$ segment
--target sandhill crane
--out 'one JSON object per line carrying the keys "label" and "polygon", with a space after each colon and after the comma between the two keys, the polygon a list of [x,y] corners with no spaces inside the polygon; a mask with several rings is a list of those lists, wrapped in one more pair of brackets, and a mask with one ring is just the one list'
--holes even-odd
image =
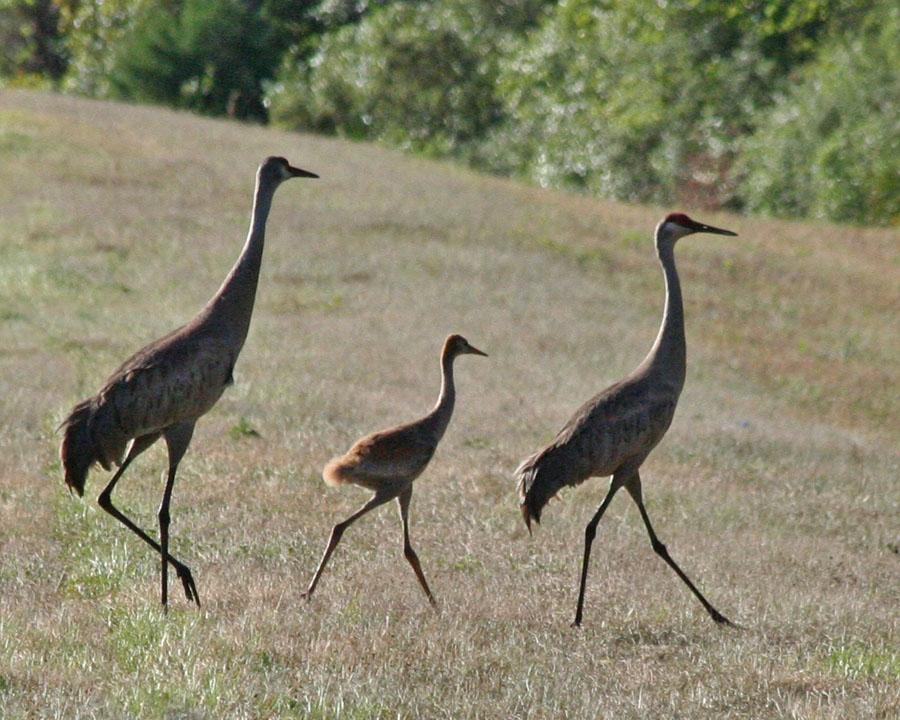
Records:
{"label": "sandhill crane", "polygon": [[539,522],[543,506],[565,485],[576,486],[591,477],[612,476],[608,493],[586,528],[579,594],[574,625],[581,625],[590,552],[598,523],[616,492],[624,485],[638,507],[653,548],[689,587],[715,622],[729,625],[733,624],[711,605],[674,561],[656,535],[643,504],[639,468],[663,436],[671,423],[686,376],[686,347],[682,296],[674,258],[674,246],[681,237],[698,232],[735,236],[734,232],[704,225],[678,212],[664,218],[655,229],[656,251],[665,276],[666,300],[661,327],[650,352],[635,370],[623,380],[612,385],[588,401],[577,411],[549,445],[524,460],[516,471],[521,510],[530,533],[532,520]]}
{"label": "sandhill crane", "polygon": [[[177,467],[189,445],[196,421],[214,406],[226,387],[233,383],[232,371],[245,340],[252,314],[263,250],[266,223],[275,190],[285,180],[296,177],[317,178],[316,174],[293,167],[282,157],[269,157],[258,167],[249,234],[234,267],[206,306],[188,323],[137,351],[116,369],[97,394],[77,404],[59,427],[65,431],[60,450],[67,486],[81,497],[89,469],[97,462],[107,471],[115,465],[119,467],[98,498],[99,505],[158,552],[161,558],[161,598],[164,609],[168,603],[167,568],[170,562],[181,580],[187,599],[201,605],[193,577],[187,565],[169,554],[169,508]],[[168,475],[158,515],[160,537],[159,544],[112,504],[111,494],[129,464],[162,436],[168,450]]]}
{"label": "sandhill crane", "polygon": [[347,528],[366,513],[392,499],[397,498],[403,533],[403,551],[430,603],[436,607],[436,602],[428,586],[417,556],[410,543],[408,525],[408,514],[413,482],[426,468],[451,419],[455,401],[455,388],[453,376],[453,363],[456,357],[463,354],[487,355],[471,345],[464,337],[454,334],[446,338],[441,355],[442,383],[437,403],[431,412],[419,420],[365,436],[354,443],[345,455],[332,459],[323,470],[323,477],[326,483],[333,486],[349,483],[358,485],[374,492],[373,497],[351,516],[333,526],[327,546],[308,588],[301,596],[307,599],[311,597],[329,559]]}

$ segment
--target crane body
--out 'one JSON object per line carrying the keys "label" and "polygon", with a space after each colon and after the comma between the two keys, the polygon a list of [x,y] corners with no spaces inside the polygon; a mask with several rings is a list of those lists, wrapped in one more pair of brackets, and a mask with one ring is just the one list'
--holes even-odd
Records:
{"label": "crane body", "polygon": [[374,496],[352,515],[332,528],[328,543],[315,573],[302,597],[310,599],[330,557],[347,528],[365,514],[392,499],[397,498],[403,533],[403,550],[429,602],[436,607],[436,602],[421,569],[421,565],[409,539],[408,515],[412,492],[413,481],[425,470],[448,426],[454,409],[456,393],[453,372],[453,361],[461,354],[487,355],[473,346],[461,335],[451,335],[445,341],[441,355],[442,378],[440,395],[433,410],[419,420],[365,436],[354,443],[347,453],[330,461],[323,470],[323,479],[330,485],[354,484],[372,491]]}
{"label": "crane body", "polygon": [[[284,158],[270,156],[258,168],[249,234],[237,261],[215,295],[190,322],[135,352],[112,373],[97,394],[77,404],[59,427],[64,431],[60,454],[68,487],[82,496],[88,472],[95,463],[107,470],[118,468],[98,498],[99,505],[158,552],[161,558],[161,597],[164,608],[168,603],[167,568],[171,563],[182,582],[187,599],[200,603],[191,569],[168,553],[169,508],[177,467],[189,445],[196,421],[213,407],[227,386],[233,383],[233,369],[247,335],[254,304],[265,237],[265,228],[274,192],[283,181],[295,177],[319,177],[313,173],[290,166]],[[161,437],[166,441],[169,464],[166,483],[158,515],[160,542],[156,541],[112,504],[112,491],[130,463]]]}
{"label": "crane body", "polygon": [[589,559],[597,526],[617,490],[625,487],[637,505],[654,549],[687,585],[717,624],[732,624],[712,606],[671,557],[657,537],[644,507],[639,468],[663,437],[671,424],[686,375],[686,346],[682,294],[674,258],[674,244],[685,235],[700,232],[734,236],[733,232],[698,223],[681,213],[671,213],[658,224],[655,235],[656,249],[666,282],[666,300],[661,327],[651,350],[635,370],[624,379],[612,385],[581,406],[549,444],[524,460],[516,470],[521,511],[530,533],[532,520],[539,523],[543,507],[563,486],[575,486],[592,477],[611,477],[610,487],[604,500],[586,527],[579,593],[574,625],[581,625]]}

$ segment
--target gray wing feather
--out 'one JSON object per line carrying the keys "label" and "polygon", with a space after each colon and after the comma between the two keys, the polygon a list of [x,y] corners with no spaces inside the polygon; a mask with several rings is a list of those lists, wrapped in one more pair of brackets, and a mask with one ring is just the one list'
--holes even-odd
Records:
{"label": "gray wing feather", "polygon": [[110,445],[110,453],[103,453],[107,462],[119,460],[129,439],[161,430],[166,427],[200,416],[213,406],[231,380],[234,357],[229,344],[214,337],[174,337],[170,336],[141,350],[116,370],[95,398],[95,410],[91,424],[91,435],[100,446]]}

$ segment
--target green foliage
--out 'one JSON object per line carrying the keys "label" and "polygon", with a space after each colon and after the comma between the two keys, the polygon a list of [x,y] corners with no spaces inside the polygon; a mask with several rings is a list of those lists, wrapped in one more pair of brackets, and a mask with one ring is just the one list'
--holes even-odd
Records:
{"label": "green foliage", "polygon": [[[316,9],[324,32],[316,54],[296,54],[286,61],[270,94],[275,118],[282,124],[366,139],[379,139],[407,149],[459,156],[496,172],[522,175],[544,186],[581,188],[600,195],[642,202],[682,202],[692,205],[765,207],[758,199],[747,197],[738,161],[743,144],[769,116],[774,100],[787,94],[799,67],[814,61],[825,37],[853,35],[874,3],[839,0],[755,0],[736,6],[723,0],[693,0],[687,3],[647,3],[630,0],[452,4],[422,3],[355,4],[334,0]],[[893,167],[871,167],[871,177],[835,178],[854,150],[833,138],[817,147],[824,168],[820,192],[828,205],[859,207],[861,193],[891,196]],[[892,131],[879,117],[869,134],[891,148]],[[800,183],[792,192],[807,199],[811,193]],[[765,185],[761,170],[753,175],[757,188]],[[846,209],[829,217],[853,217]],[[859,192],[845,192],[848,182]]]}
{"label": "green foliage", "polygon": [[264,121],[271,117],[284,126],[377,141],[437,156],[453,156],[490,171],[520,176],[548,187],[566,187],[630,201],[749,209],[767,213],[814,216],[853,222],[891,223],[899,216],[896,122],[898,13],[890,0],[658,0],[160,0],[0,0],[0,74],[18,84],[52,84],[90,96],[123,98]]}
{"label": "green foliage", "polygon": [[491,46],[492,31],[480,24],[480,15],[463,3],[419,6],[397,3],[371,12],[356,24],[346,25],[325,38],[308,66],[289,62],[271,94],[274,119],[288,125],[338,133],[358,139],[381,139],[398,146],[435,154],[463,154],[498,119],[498,108],[492,93],[495,70],[495,52],[483,52]]}
{"label": "green foliage", "polygon": [[590,0],[563,0],[536,33],[521,41],[518,51],[501,66],[499,95],[504,98],[506,122],[487,144],[488,164],[506,171],[517,171],[546,186],[585,188],[597,194],[635,201],[669,202],[675,199],[694,204],[720,205],[737,204],[731,170],[738,148],[737,139],[752,131],[757,113],[769,104],[773,91],[785,83],[785,72],[803,58],[830,17],[835,24],[845,16],[840,3],[750,2],[739,7],[716,0],[700,0],[678,5],[617,0],[599,4]]}
{"label": "green foliage", "polygon": [[95,97],[107,97],[110,93],[110,73],[114,59],[114,51],[132,29],[136,17],[141,16],[143,7],[149,0],[83,0],[76,2],[63,3],[61,20],[70,56],[70,61],[63,85],[66,90]]}
{"label": "green foliage", "polygon": [[143,101],[159,102],[213,114],[225,114],[243,118],[266,119],[266,110],[262,101],[262,82],[272,76],[280,55],[275,28],[258,4],[234,0],[184,0],[176,2],[158,0],[146,4],[131,34],[119,45],[111,72],[116,95]]}
{"label": "green foliage", "polygon": [[698,0],[678,6],[632,0],[488,3],[405,3],[356,5],[334,0],[317,8],[324,28],[342,27],[323,36],[317,54],[290,57],[270,94],[275,118],[282,124],[366,139],[378,138],[402,147],[464,157],[494,171],[524,175],[546,186],[567,186],[634,201],[683,200],[693,204],[739,204],[732,171],[740,138],[753,131],[756,117],[786,80],[787,72],[810,55],[823,31],[851,24],[859,5],[837,0],[760,0],[743,4],[739,10],[721,0]]}
{"label": "green foliage", "polygon": [[194,69],[188,66],[185,55],[178,46],[176,31],[178,20],[177,10],[157,2],[149,2],[142,10],[131,33],[117,47],[110,75],[113,85],[113,95],[145,101],[179,104],[182,84],[186,84]]}
{"label": "green foliage", "polygon": [[237,441],[243,438],[259,438],[260,434],[245,417],[241,416],[238,421],[230,428],[229,433],[230,439]]}
{"label": "green foliage", "polygon": [[[533,27],[546,8],[555,5],[555,0],[479,0],[470,0],[466,5],[471,11],[478,14],[484,22],[491,26],[514,31],[524,31]],[[349,24],[356,24],[373,12],[393,4],[403,4],[417,6],[431,6],[438,5],[432,0],[321,0],[310,12],[315,21],[316,32],[330,32]]]}
{"label": "green foliage", "polygon": [[[505,123],[492,136],[486,148],[488,164],[509,171],[520,171],[545,186],[587,187],[600,193],[632,197],[644,194],[643,187],[654,182],[645,175],[627,178],[614,170],[619,161],[632,155],[643,158],[657,141],[640,132],[616,133],[610,121],[620,100],[615,96],[623,87],[625,66],[616,59],[616,16],[609,8],[601,9],[592,2],[573,0],[561,4],[533,37],[520,43],[516,52],[502,64],[498,84],[500,97],[504,99]],[[634,112],[635,121],[650,115]],[[651,102],[653,98],[647,93],[644,99]]]}
{"label": "green foliage", "polygon": [[0,77],[13,77],[18,84],[40,84],[41,78],[54,82],[58,81],[66,71],[68,56],[60,26],[60,7],[52,0],[0,0]]}
{"label": "green foliage", "polygon": [[870,13],[863,31],[851,37],[834,37],[823,47],[819,55],[765,117],[758,132],[747,140],[741,162],[745,175],[741,191],[751,209],[762,212],[818,217],[841,221],[868,223],[888,223],[900,220],[900,79],[896,73],[900,63],[900,9],[887,1]]}
{"label": "green foliage", "polygon": [[321,0],[312,10],[312,15],[315,19],[317,27],[320,32],[328,32],[336,30],[345,25],[356,24],[367,15],[380,8],[399,2],[407,1],[413,4],[417,0]]}

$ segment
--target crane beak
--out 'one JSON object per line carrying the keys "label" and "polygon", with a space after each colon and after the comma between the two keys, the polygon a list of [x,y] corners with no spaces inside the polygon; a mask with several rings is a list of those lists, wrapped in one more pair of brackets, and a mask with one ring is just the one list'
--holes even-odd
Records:
{"label": "crane beak", "polygon": [[737,236],[737,233],[729,230],[719,228],[701,223],[695,223],[694,232],[699,232],[724,235],[727,236]]}
{"label": "crane beak", "polygon": [[531,525],[531,517],[527,506],[523,503],[520,507],[530,537],[533,537]]}
{"label": "crane beak", "polygon": [[473,346],[469,345],[468,348],[468,353],[486,357],[488,357],[487,353],[484,352],[478,349]]}
{"label": "crane beak", "polygon": [[315,173],[291,166],[287,167],[293,177],[319,178],[319,176]]}

